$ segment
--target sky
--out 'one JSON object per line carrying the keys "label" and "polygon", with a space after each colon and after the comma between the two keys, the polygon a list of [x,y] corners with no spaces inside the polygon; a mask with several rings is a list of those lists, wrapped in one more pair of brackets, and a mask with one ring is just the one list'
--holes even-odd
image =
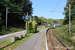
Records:
{"label": "sky", "polygon": [[[64,19],[65,15],[62,14],[63,11],[64,13],[64,8],[66,5],[67,0],[32,0],[30,1],[34,4],[32,4],[33,9],[33,13],[32,16],[44,17],[45,18],[50,19],[48,18],[57,19]],[[55,12],[56,11],[62,11],[60,12]],[[54,12],[51,12],[52,11],[54,10]],[[59,3],[59,4],[58,5],[58,3]]]}

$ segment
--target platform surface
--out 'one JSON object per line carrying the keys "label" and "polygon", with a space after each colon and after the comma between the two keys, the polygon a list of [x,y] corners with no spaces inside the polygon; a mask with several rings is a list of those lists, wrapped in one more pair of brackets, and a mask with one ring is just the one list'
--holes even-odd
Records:
{"label": "platform surface", "polygon": [[43,37],[44,33],[47,28],[46,28],[42,30],[40,30],[40,31],[36,33],[28,39],[26,41],[16,48],[14,49],[17,50],[42,50]]}

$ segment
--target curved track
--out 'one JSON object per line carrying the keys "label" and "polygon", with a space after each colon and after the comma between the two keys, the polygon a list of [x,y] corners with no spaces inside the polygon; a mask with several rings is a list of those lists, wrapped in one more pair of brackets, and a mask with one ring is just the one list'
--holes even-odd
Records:
{"label": "curved track", "polygon": [[48,38],[47,36],[48,40],[47,38],[48,42],[48,49],[51,50],[70,50],[64,45],[66,44],[63,44],[61,40],[56,36],[53,30],[54,29],[49,29],[47,33]]}

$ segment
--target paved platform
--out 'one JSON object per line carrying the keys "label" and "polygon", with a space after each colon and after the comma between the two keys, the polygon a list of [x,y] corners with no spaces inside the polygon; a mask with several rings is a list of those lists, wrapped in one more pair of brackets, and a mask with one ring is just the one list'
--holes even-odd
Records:
{"label": "paved platform", "polygon": [[23,33],[27,32],[26,31],[25,29],[24,31],[20,31],[18,32],[12,33],[5,35],[0,36],[0,42],[2,42],[6,40],[10,39],[11,36],[16,35]]}
{"label": "paved platform", "polygon": [[47,28],[46,28],[42,30],[37,33],[36,33],[32,36],[19,46],[16,48],[14,49],[17,50],[42,50],[42,46],[43,38],[44,33]]}

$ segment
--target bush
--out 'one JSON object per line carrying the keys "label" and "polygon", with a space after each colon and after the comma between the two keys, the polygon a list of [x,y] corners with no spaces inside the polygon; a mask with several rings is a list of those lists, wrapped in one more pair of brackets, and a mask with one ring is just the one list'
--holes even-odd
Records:
{"label": "bush", "polygon": [[47,25],[44,27],[51,27],[51,25]]}
{"label": "bush", "polygon": [[50,27],[51,27],[51,25],[47,25]]}
{"label": "bush", "polygon": [[[68,30],[67,32],[69,26],[68,25],[64,25],[60,27],[55,29],[56,30],[54,30],[57,35],[59,38],[61,40],[66,43],[66,44],[70,46],[74,46],[75,47],[74,43],[75,45],[75,40],[72,39],[73,35],[71,34],[73,33],[69,34]],[[71,29],[72,31],[71,32],[73,32],[75,30],[75,26],[73,25]]]}
{"label": "bush", "polygon": [[[28,32],[31,33],[35,33],[37,30],[37,23],[34,21],[29,21],[28,24]],[[26,31],[27,29],[27,21],[26,23]]]}
{"label": "bush", "polygon": [[71,24],[75,25],[75,20],[71,22],[73,23]]}
{"label": "bush", "polygon": [[75,32],[75,26],[74,24],[71,28],[71,31],[74,32]]}

